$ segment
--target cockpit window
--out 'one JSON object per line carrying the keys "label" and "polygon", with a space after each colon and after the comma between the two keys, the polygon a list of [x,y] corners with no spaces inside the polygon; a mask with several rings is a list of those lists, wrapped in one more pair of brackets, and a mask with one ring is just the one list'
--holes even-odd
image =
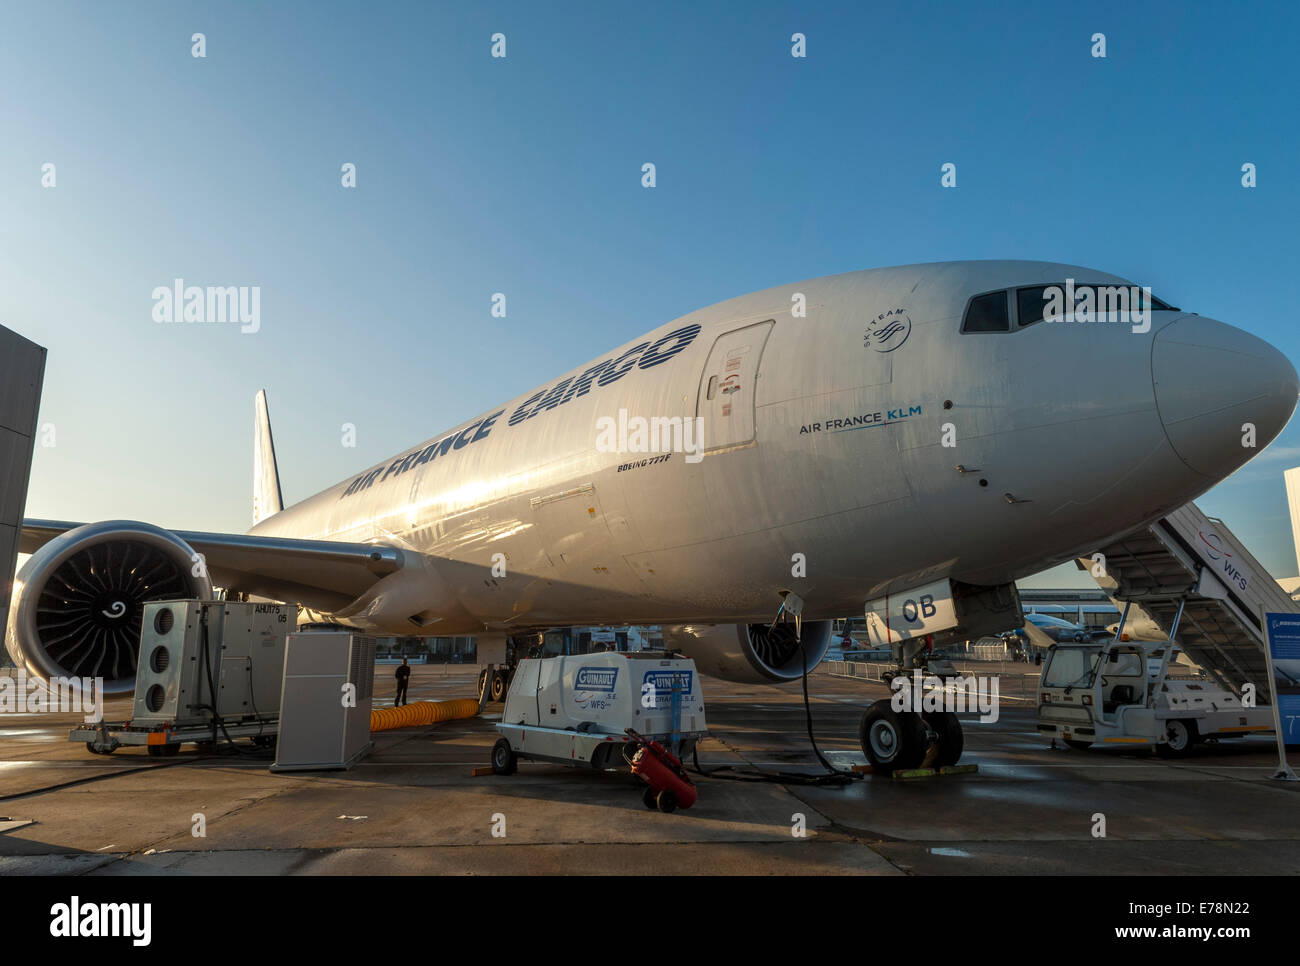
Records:
{"label": "cockpit window", "polygon": [[1022,327],[1044,320],[1045,308],[1050,298],[1048,291],[1049,286],[1037,286],[1017,289],[1017,295],[1018,325]]}
{"label": "cockpit window", "polygon": [[979,296],[972,299],[967,309],[962,328],[963,333],[978,332],[1009,332],[1008,292],[1000,291]]}
{"label": "cockpit window", "polygon": [[[1100,284],[1075,281],[1072,288],[1076,307],[1083,299],[1088,298],[1089,313],[1093,316],[1138,310],[1180,311],[1174,307],[1138,288],[1109,284]],[[1063,317],[1072,314],[1074,307],[1067,304],[1066,297],[1068,290],[1066,284],[1062,283],[1019,288],[1016,293],[1018,327],[1023,327],[1044,320],[1049,310]]]}
{"label": "cockpit window", "polygon": [[[1180,309],[1167,303],[1152,295],[1150,297],[1151,308],[1156,310],[1167,311],[1181,311]],[[1146,296],[1143,292],[1143,301],[1146,301]]]}

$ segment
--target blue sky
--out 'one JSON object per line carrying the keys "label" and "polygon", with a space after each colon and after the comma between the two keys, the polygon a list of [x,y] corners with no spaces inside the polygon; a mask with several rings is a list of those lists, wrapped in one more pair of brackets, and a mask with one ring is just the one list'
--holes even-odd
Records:
{"label": "blue sky", "polygon": [[[190,3],[8,3],[0,54],[0,322],[50,348],[41,421],[54,426],[56,446],[37,448],[27,515],[82,520],[127,517],[194,529],[245,530],[250,522],[252,394],[268,388],[286,500],[296,501],[658,324],[715,301],[789,281],[869,267],[956,258],[1038,258],[1084,264],[1141,280],[1174,304],[1248,328],[1300,361],[1293,294],[1300,201],[1295,101],[1299,13],[1294,5],[1058,4]],[[1300,461],[1300,429],[1291,426],[1270,451],[1199,501],[1233,528],[1277,576],[1295,574],[1281,470]],[[194,285],[260,285],[262,329],[154,324],[151,291],[179,276]],[[958,189],[939,188],[939,165],[958,164]],[[507,293],[507,319],[489,317],[491,293]],[[1241,164],[1257,164],[1259,187],[1241,188]],[[640,187],[642,162],[657,164],[658,187]],[[1092,33],[1107,34],[1107,59],[1090,57]],[[490,58],[490,36],[506,33],[508,57]],[[340,187],[342,163],[357,164],[357,188]],[[790,57],[790,35],[806,34],[808,57]],[[206,34],[207,58],[191,57],[192,33]],[[57,187],[41,187],[41,165],[56,164]],[[343,423],[357,426],[356,448],[341,446]]]}

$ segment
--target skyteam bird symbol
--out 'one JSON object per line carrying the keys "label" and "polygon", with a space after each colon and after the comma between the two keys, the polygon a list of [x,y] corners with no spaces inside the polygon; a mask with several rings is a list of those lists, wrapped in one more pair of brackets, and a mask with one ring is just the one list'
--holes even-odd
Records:
{"label": "skyteam bird symbol", "polygon": [[911,331],[911,321],[904,309],[894,309],[880,315],[868,328],[865,342],[878,352],[887,353],[899,348],[907,339]]}

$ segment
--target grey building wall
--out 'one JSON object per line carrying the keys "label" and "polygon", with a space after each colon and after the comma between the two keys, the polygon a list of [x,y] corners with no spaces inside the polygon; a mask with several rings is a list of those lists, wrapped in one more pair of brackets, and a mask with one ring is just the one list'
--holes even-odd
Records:
{"label": "grey building wall", "polygon": [[0,634],[6,626],[17,557],[18,538],[24,511],[36,434],[40,398],[47,350],[0,325]]}

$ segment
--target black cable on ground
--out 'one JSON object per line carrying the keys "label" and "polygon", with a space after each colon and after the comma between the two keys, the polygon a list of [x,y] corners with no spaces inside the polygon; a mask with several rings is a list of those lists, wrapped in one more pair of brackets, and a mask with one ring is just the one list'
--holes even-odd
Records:
{"label": "black cable on ground", "polygon": [[97,775],[67,781],[1,796],[0,802],[8,802],[63,789],[156,769],[191,763],[192,759],[183,759],[162,764],[145,764],[138,766],[121,768]]}
{"label": "black cable on ground", "polygon": [[727,764],[707,771],[699,763],[697,747],[693,746],[692,751],[694,770],[702,776],[744,782],[762,782],[794,785],[842,787],[865,777],[863,773],[847,771],[834,768],[820,750],[815,740],[808,688],[808,677],[809,671],[806,649],[800,632],[798,638],[803,659],[802,687],[807,733],[814,752],[818,760],[827,771],[823,774],[812,774],[780,771],[771,772],[753,768],[742,769]]}

